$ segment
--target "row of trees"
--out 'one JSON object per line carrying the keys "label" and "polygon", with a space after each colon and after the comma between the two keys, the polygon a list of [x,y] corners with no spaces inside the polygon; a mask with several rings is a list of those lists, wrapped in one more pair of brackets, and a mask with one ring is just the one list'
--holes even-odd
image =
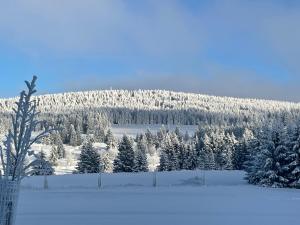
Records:
{"label": "row of trees", "polygon": [[[183,135],[177,127],[175,131],[170,131],[164,128],[156,133],[151,133],[149,130],[143,134],[137,136],[134,140],[125,135],[118,144],[110,131],[106,132],[104,140],[107,143],[108,151],[101,152],[93,147],[94,138],[89,138],[83,145],[77,168],[77,172],[82,173],[96,173],[100,171],[127,172],[149,171],[148,157],[154,154],[159,154],[159,164],[157,168],[159,171],[186,170],[202,169],[211,170],[247,170],[247,180],[253,184],[281,187],[298,187],[300,175],[300,150],[300,128],[296,125],[285,124],[281,122],[277,122],[259,129],[252,129],[247,128],[240,132],[233,132],[231,128],[209,127],[201,127],[191,136],[187,133]],[[50,162],[55,165],[55,159],[64,157],[64,148],[58,132],[52,135],[54,146],[51,151]],[[116,146],[118,150],[115,156],[110,156],[109,151]]]}
{"label": "row of trees", "polygon": [[251,183],[265,186],[280,187],[293,187],[300,188],[300,127],[295,125],[273,124],[263,128],[258,138],[252,140],[252,148],[248,155],[248,159],[245,164],[245,168],[247,172],[247,180]]}
{"label": "row of trees", "polygon": [[147,157],[158,153],[160,160],[158,170],[163,171],[168,171],[186,169],[186,170],[201,169],[243,169],[243,163],[246,159],[247,151],[245,144],[253,135],[249,129],[245,130],[241,138],[237,139],[233,133],[229,131],[226,133],[219,129],[199,129],[191,138],[188,133],[183,135],[177,127],[173,132],[163,128],[156,133],[152,133],[148,130],[146,133],[139,135],[133,140],[125,135],[118,145],[118,154],[113,160],[113,164],[108,166],[109,160],[107,157],[103,157],[105,162],[102,163],[104,168],[113,167],[113,172],[124,172],[147,171]]}
{"label": "row of trees", "polygon": [[[113,172],[148,172],[148,166],[145,148],[142,143],[143,142],[138,142],[136,151],[134,151],[133,144],[129,137],[125,135],[119,144],[118,150],[118,154],[113,163]],[[93,140],[94,139],[90,138],[83,144],[77,167],[77,172],[82,173],[97,173],[102,172],[107,170],[110,162],[104,157],[102,158],[97,150],[93,146]]]}

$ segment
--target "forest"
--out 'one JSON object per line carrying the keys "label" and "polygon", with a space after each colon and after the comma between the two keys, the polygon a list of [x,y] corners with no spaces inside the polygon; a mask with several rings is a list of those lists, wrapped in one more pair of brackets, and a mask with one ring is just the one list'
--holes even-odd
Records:
{"label": "forest", "polygon": [[[36,132],[42,130],[50,125],[58,130],[42,140],[42,144],[53,145],[49,159],[45,159],[43,165],[48,167],[55,166],[59,159],[65,158],[64,145],[81,146],[81,152],[75,172],[83,173],[106,172],[137,172],[149,170],[149,157],[159,156],[159,164],[155,169],[162,171],[203,169],[208,170],[247,170],[247,178],[250,183],[269,186],[284,187],[299,187],[300,168],[299,163],[299,104],[287,102],[220,97],[156,90],[152,91],[142,90],[135,91],[115,90],[109,90],[48,95],[35,97],[38,109],[42,112],[39,116],[44,122],[36,127]],[[109,127],[113,124],[142,124],[146,125],[161,124],[162,128],[157,132],[152,132],[141,133],[134,138],[125,135],[119,140],[113,136]],[[0,103],[2,107],[1,117],[3,130],[10,126],[9,117],[14,99],[2,99]],[[192,135],[180,133],[180,125],[198,125],[198,130]],[[94,142],[107,143],[107,151],[99,155],[93,147]],[[178,125],[175,131],[168,130],[163,125]],[[46,158],[42,153],[39,158]],[[55,170],[48,169],[52,174]],[[51,165],[44,163],[48,160]]]}

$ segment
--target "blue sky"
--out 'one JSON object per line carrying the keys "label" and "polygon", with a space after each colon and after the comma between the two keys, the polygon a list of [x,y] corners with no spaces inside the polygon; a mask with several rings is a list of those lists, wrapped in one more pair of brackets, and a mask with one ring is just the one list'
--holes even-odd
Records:
{"label": "blue sky", "polygon": [[76,0],[13,0],[0,2],[0,97],[16,96],[23,86],[22,80],[31,78],[34,73],[39,77],[38,88],[40,94],[84,90],[115,88],[138,89],[166,89],[219,95],[300,101],[300,94],[298,90],[300,66],[300,32],[299,28],[300,8],[297,1],[245,1],[232,0],[227,1],[201,0],[143,0],[88,0],[84,1]]}

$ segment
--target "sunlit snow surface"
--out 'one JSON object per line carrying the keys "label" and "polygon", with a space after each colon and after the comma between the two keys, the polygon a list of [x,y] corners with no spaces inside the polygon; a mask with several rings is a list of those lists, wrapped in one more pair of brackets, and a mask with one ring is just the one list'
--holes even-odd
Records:
{"label": "sunlit snow surface", "polygon": [[166,172],[157,174],[157,181],[158,187],[152,187],[153,173],[125,174],[105,174],[102,178],[103,186],[101,190],[97,189],[97,181],[98,175],[69,175],[49,177],[49,190],[43,190],[43,177],[33,177],[23,180],[17,218],[17,225],[97,225],[101,224],[108,225],[186,225],[226,225],[260,225],[299,224],[300,216],[300,191],[293,189],[279,189],[265,188],[248,185],[243,179],[244,173],[236,171],[214,171],[205,173],[205,186],[199,181],[204,176],[203,172],[187,171],[180,172]]}

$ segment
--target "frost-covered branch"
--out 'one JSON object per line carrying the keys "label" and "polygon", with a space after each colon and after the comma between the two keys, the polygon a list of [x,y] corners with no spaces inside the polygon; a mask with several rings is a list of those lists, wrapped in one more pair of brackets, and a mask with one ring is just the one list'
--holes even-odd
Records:
{"label": "frost-covered branch", "polygon": [[28,169],[28,166],[25,166],[25,160],[27,156],[34,153],[29,149],[33,144],[42,138],[46,136],[53,130],[49,126],[45,126],[45,130],[33,137],[32,133],[36,130],[37,126],[43,122],[41,121],[37,121],[37,116],[40,114],[37,110],[37,105],[36,100],[32,100],[33,93],[36,93],[36,81],[38,77],[34,76],[31,82],[25,81],[28,90],[21,92],[18,103],[16,101],[16,106],[13,110],[14,114],[11,115],[12,123],[12,129],[9,130],[4,143],[4,147],[0,147],[0,154],[2,169],[4,173],[3,175],[6,179],[14,181],[18,181],[22,179],[26,173],[26,169]]}

